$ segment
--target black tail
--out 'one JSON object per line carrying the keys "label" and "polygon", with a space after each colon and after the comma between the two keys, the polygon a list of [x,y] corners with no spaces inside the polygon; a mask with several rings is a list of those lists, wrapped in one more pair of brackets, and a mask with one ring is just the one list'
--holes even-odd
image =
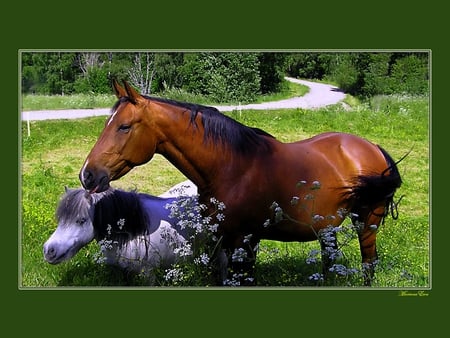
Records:
{"label": "black tail", "polygon": [[385,158],[387,164],[387,168],[383,172],[379,174],[359,175],[356,179],[356,183],[350,194],[355,202],[353,209],[369,208],[373,208],[381,203],[385,202],[385,212],[383,216],[383,220],[390,213],[393,218],[397,219],[398,215],[397,206],[403,196],[396,202],[394,202],[394,195],[397,189],[401,186],[402,182],[401,176],[396,165],[405,158],[409,154],[407,154],[398,161],[396,163],[392,158],[382,147],[378,146]]}

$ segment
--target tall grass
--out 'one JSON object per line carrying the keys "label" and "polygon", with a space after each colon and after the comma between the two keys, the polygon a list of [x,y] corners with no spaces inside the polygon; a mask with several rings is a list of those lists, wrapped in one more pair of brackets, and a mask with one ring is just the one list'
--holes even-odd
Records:
{"label": "tall grass", "polygon": [[[243,123],[266,130],[282,141],[287,142],[306,138],[325,131],[339,131],[357,134],[383,146],[396,160],[411,150],[410,154],[398,165],[404,182],[396,196],[405,195],[399,207],[400,217],[395,221],[389,218],[378,233],[378,250],[380,259],[374,287],[430,287],[430,243],[429,202],[429,112],[428,97],[382,96],[343,111],[341,104],[318,110],[245,111],[241,113],[233,112],[228,115]],[[43,121],[31,122],[31,137],[27,137],[26,124],[22,126],[22,173],[21,276],[20,285],[24,287],[70,286],[135,285],[145,285],[145,280],[129,276],[114,268],[97,264],[93,259],[99,249],[95,242],[83,249],[70,261],[56,266],[50,265],[43,260],[42,245],[56,227],[54,212],[60,196],[64,191],[64,186],[79,187],[78,172],[87,154],[95,142],[104,125],[105,117],[95,117],[79,120]],[[310,251],[319,248],[318,243],[284,243],[272,241],[262,241],[258,255],[257,268],[258,286],[314,286],[318,284],[309,278],[319,267],[305,263]],[[163,158],[157,155],[150,163],[132,170],[128,175],[113,183],[115,187],[158,195],[186,178]],[[358,244],[354,242],[345,248],[345,255],[349,265],[357,267],[361,263]],[[338,281],[337,286],[346,286],[348,281]]]}

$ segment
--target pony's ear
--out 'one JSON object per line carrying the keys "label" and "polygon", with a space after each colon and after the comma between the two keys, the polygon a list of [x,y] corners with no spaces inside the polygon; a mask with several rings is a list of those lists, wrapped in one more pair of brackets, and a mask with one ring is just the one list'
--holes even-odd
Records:
{"label": "pony's ear", "polygon": [[128,98],[134,103],[137,103],[141,97],[141,96],[133,87],[128,84],[128,82],[124,81],[125,90],[126,90]]}
{"label": "pony's ear", "polygon": [[116,97],[120,99],[121,97],[125,97],[128,96],[127,92],[124,88],[120,86],[116,79],[113,79],[112,83],[113,87]]}
{"label": "pony's ear", "polygon": [[70,189],[66,186],[64,186],[65,192],[66,194],[69,190]]}

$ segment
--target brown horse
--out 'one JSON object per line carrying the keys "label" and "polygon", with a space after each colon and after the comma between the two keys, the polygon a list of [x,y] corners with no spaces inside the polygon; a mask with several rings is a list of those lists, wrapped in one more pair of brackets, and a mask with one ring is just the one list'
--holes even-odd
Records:
{"label": "brown horse", "polygon": [[[201,203],[207,203],[212,196],[225,204],[225,219],[219,229],[223,247],[229,254],[230,270],[242,278],[242,283],[250,281],[256,256],[256,249],[261,239],[284,241],[310,241],[320,239],[319,231],[329,226],[339,226],[347,214],[359,227],[358,234],[365,275],[365,284],[369,285],[373,274],[373,266],[377,258],[375,229],[394,206],[393,195],[402,182],[395,161],[380,147],[360,137],[342,133],[325,133],[306,140],[292,143],[282,143],[262,130],[245,126],[222,114],[215,108],[141,95],[125,82],[123,87],[114,81],[114,89],[119,100],[113,107],[104,129],[81,169],[79,177],[84,188],[92,192],[100,192],[108,189],[110,181],[119,179],[133,168],[149,161],[155,153],[161,154],[198,186]],[[230,259],[236,248],[245,248],[247,254],[246,259]],[[323,262],[327,261],[322,249]],[[299,203],[293,203],[293,196]]]}

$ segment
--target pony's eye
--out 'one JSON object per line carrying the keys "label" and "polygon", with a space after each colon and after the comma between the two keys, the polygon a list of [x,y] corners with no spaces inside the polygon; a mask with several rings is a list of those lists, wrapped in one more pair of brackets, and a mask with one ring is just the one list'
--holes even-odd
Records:
{"label": "pony's eye", "polygon": [[131,125],[127,124],[123,124],[118,127],[118,131],[125,133],[128,133],[130,131],[131,127]]}
{"label": "pony's eye", "polygon": [[77,220],[76,223],[80,225],[82,225],[86,222],[86,218],[81,218]]}

